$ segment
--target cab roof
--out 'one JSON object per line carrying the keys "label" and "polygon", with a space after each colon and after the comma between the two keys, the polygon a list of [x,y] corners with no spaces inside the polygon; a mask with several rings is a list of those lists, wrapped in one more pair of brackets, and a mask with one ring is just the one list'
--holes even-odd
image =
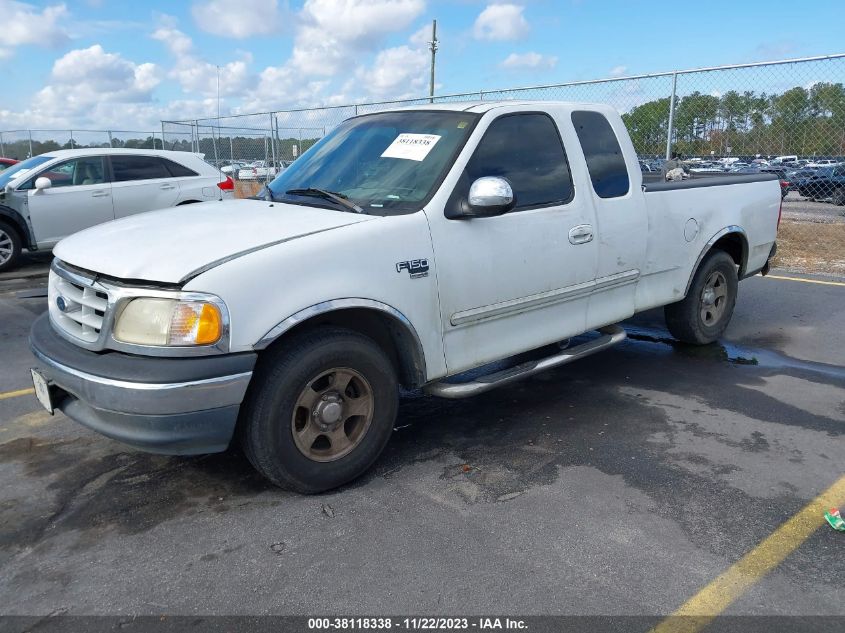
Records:
{"label": "cab roof", "polygon": [[591,109],[602,110],[610,107],[604,104],[584,102],[539,100],[493,100],[489,101],[461,101],[441,103],[424,104],[391,108],[384,111],[433,110],[454,111],[482,113],[501,107],[533,107],[540,109],[551,106],[584,109]]}

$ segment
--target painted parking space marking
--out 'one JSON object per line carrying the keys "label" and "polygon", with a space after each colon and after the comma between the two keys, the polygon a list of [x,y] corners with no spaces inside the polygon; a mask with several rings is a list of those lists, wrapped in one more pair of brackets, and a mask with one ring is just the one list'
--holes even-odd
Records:
{"label": "painted parking space marking", "polygon": [[845,501],[845,475],[813,500],[733,565],[697,593],[666,619],[652,629],[651,633],[696,633],[704,629],[707,625],[800,546],[825,523],[823,515],[829,508],[837,506]]}
{"label": "painted parking space marking", "polygon": [[3,400],[22,396],[34,394],[34,388],[28,388],[19,390],[0,393],[0,400]]}
{"label": "painted parking space marking", "polygon": [[781,276],[769,274],[763,277],[767,279],[782,280],[802,282],[817,284],[822,285],[827,285],[845,287],[845,282],[829,281],[805,278]]}

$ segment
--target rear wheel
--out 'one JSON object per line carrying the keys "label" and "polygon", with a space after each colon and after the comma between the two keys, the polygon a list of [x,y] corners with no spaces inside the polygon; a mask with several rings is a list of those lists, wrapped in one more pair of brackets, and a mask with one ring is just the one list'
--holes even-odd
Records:
{"label": "rear wheel", "polygon": [[721,336],[730,321],[735,304],[738,290],[737,267],[730,255],[720,250],[714,250],[705,257],[695,274],[687,296],[682,301],[666,306],[664,310],[667,326],[672,335],[683,342],[700,345],[711,343]]}
{"label": "rear wheel", "polygon": [[336,328],[320,328],[298,336],[267,352],[260,361],[245,401],[240,422],[240,439],[248,458],[257,470],[277,485],[305,493],[321,492],[347,483],[364,473],[381,453],[391,435],[398,406],[398,383],[393,365],[383,351],[369,338],[352,331]]}
{"label": "rear wheel", "polygon": [[832,203],[841,206],[845,205],[845,187],[838,187],[834,192],[832,196]]}
{"label": "rear wheel", "polygon": [[0,272],[4,272],[13,268],[17,265],[21,250],[21,244],[20,237],[16,229],[4,221],[0,221]]}

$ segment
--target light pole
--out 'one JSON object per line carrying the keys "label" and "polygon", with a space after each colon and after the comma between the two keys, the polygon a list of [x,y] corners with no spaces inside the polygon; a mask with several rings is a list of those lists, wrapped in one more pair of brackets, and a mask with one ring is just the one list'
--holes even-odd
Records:
{"label": "light pole", "polygon": [[430,103],[434,103],[435,75],[435,63],[436,53],[438,46],[438,42],[436,34],[436,28],[437,22],[433,19],[432,32],[432,38],[429,44],[431,55],[430,80]]}

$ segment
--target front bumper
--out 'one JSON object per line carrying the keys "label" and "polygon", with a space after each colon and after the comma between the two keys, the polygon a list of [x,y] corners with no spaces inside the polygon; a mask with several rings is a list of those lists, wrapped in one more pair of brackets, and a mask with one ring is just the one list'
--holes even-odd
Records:
{"label": "front bumper", "polygon": [[46,313],[35,321],[30,334],[30,346],[42,373],[49,382],[55,406],[70,418],[109,437],[146,451],[169,454],[197,454],[223,451],[228,447],[234,431],[240,406],[251,378],[257,355],[252,353],[186,358],[153,358],[114,352],[97,353],[73,345],[54,331]]}

